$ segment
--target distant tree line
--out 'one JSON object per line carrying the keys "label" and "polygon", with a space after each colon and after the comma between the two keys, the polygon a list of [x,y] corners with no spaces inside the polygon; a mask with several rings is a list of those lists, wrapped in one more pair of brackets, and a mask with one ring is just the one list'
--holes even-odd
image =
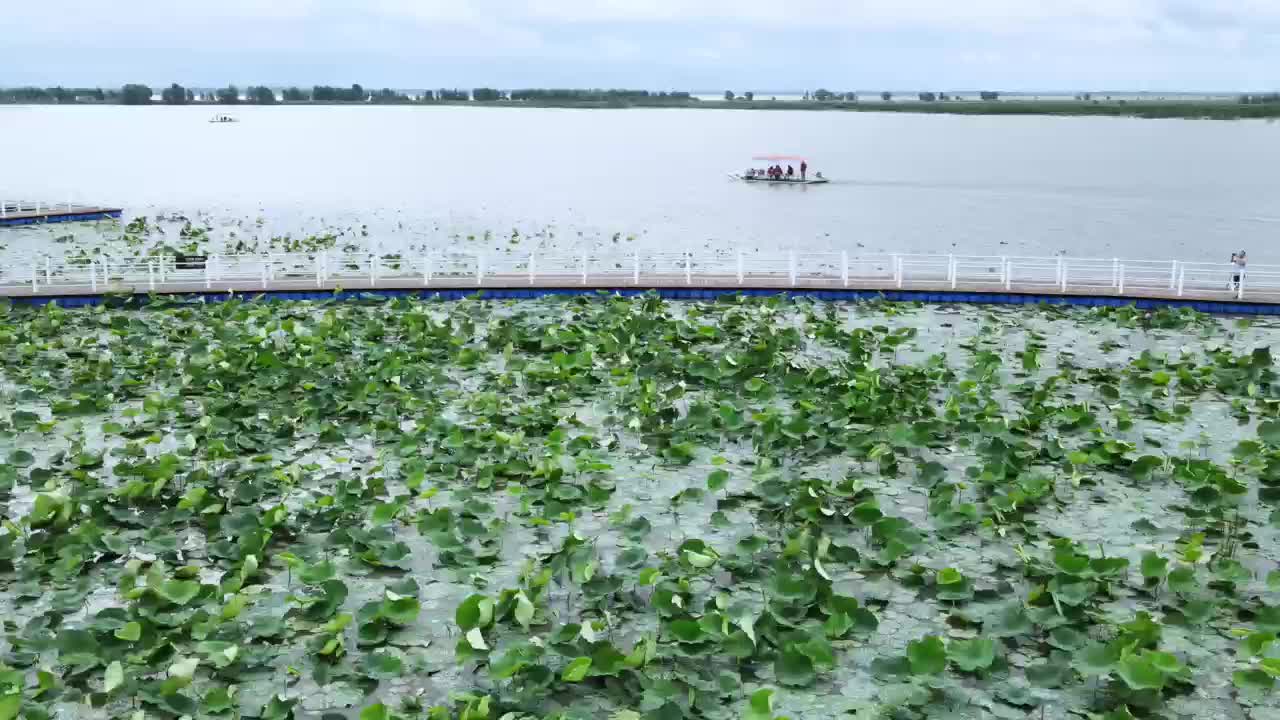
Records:
{"label": "distant tree line", "polygon": [[[387,88],[371,92],[358,83],[347,87],[317,85],[308,89],[292,86],[277,91],[264,85],[250,86],[242,90],[235,85],[199,93],[174,82],[159,93],[158,102],[168,105],[206,104],[234,105],[239,104],[270,105],[280,103],[356,103],[387,105],[442,102],[620,103],[685,102],[693,100],[689,92],[618,89],[585,89],[533,88],[509,90],[481,87],[471,89],[447,88],[417,91],[413,95]],[[104,90],[100,88],[26,87],[0,89],[0,103],[117,103],[129,105],[144,105],[153,103],[157,97],[151,87],[143,84],[128,84],[117,90]],[[804,92],[803,99],[810,102],[858,102],[859,96],[853,92],[835,92],[825,89]],[[1245,105],[1280,105],[1280,93],[1240,95],[1239,103]],[[926,91],[916,95],[923,104],[959,100],[958,96]],[[724,99],[730,102],[755,102],[755,93],[725,90]],[[1001,96],[999,92],[983,91],[978,95],[983,102],[997,102]],[[880,102],[890,103],[895,99],[892,92],[879,93]],[[1092,95],[1085,93],[1076,95],[1076,100],[1091,101]]]}
{"label": "distant tree line", "polygon": [[119,91],[105,91],[100,88],[65,88],[60,86],[47,88],[33,87],[23,87],[0,89],[0,103],[76,103],[118,101]]}
{"label": "distant tree line", "polygon": [[370,95],[369,102],[382,105],[407,104],[414,102],[412,98],[405,94],[397,92],[389,88],[384,88]]}
{"label": "distant tree line", "polygon": [[[615,89],[524,89],[508,91],[491,88],[423,90],[413,95],[387,88],[371,92],[358,83],[345,87],[318,85],[308,89],[292,86],[277,91],[264,85],[248,86],[242,91],[236,84],[210,91],[196,91],[175,82],[160,91],[158,98],[152,87],[144,84],[126,84],[118,90],[104,90],[100,88],[46,88],[32,87],[0,88],[0,103],[87,103],[94,102],[145,105],[157,102],[167,105],[222,104],[332,103],[401,104],[442,102],[495,102],[499,101],[532,102],[690,101],[692,97],[689,92]],[[754,94],[749,92],[742,97],[750,102]]]}
{"label": "distant tree line", "polygon": [[692,96],[687,92],[677,92],[617,89],[522,89],[510,91],[509,96],[512,101],[580,102],[625,101],[668,100],[689,100]]}
{"label": "distant tree line", "polygon": [[161,95],[162,103],[170,105],[183,105],[192,103],[195,99],[194,94],[191,90],[187,89],[174,82],[170,87],[162,91]]}
{"label": "distant tree line", "polygon": [[344,88],[325,86],[314,86],[310,98],[314,102],[365,102],[368,96],[362,86],[354,83],[350,88]]}
{"label": "distant tree line", "polygon": [[812,92],[806,92],[803,97],[805,101],[828,102],[858,102],[858,94],[851,92],[833,92],[829,90],[821,88]]}
{"label": "distant tree line", "polygon": [[1267,94],[1248,94],[1239,96],[1239,103],[1245,105],[1263,105],[1280,104],[1280,93],[1271,93]]}
{"label": "distant tree line", "polygon": [[149,86],[138,84],[128,84],[122,87],[120,94],[120,101],[126,105],[141,105],[150,104],[154,94],[152,90]]}

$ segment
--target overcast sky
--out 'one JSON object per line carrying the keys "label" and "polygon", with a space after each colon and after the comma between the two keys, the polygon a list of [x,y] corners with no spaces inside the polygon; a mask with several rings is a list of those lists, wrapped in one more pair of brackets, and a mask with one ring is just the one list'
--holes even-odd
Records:
{"label": "overcast sky", "polygon": [[0,85],[47,84],[115,86],[135,81],[153,84],[362,84],[375,87],[625,87],[746,91],[826,87],[833,90],[916,89],[938,90],[1259,90],[1280,88],[1280,0],[115,0],[12,0],[0,3]]}

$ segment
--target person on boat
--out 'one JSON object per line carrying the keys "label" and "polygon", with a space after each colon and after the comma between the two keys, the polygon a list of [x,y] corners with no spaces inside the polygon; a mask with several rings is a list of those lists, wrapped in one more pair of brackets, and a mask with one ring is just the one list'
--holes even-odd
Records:
{"label": "person on boat", "polygon": [[744,177],[747,179],[754,179],[756,171],[753,167],[752,169],[745,170]]}
{"label": "person on boat", "polygon": [[808,167],[806,161],[802,160],[800,167],[800,175],[801,181],[805,181]]}
{"label": "person on boat", "polygon": [[793,166],[788,165],[786,172],[786,179],[789,181],[794,179],[795,171]]}

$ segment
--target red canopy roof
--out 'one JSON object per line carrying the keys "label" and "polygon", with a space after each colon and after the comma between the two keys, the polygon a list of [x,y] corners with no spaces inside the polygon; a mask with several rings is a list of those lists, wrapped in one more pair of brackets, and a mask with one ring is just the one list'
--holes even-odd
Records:
{"label": "red canopy roof", "polygon": [[758,161],[783,162],[787,161],[798,162],[805,162],[805,158],[799,156],[785,155],[757,155],[752,158],[753,160]]}

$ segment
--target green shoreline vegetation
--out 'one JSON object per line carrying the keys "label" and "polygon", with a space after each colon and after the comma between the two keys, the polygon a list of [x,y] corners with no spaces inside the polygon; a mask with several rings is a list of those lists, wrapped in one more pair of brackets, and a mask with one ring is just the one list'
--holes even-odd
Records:
{"label": "green shoreline vegetation", "polygon": [[735,297],[709,302],[667,302],[652,293],[516,301],[395,299],[194,302],[116,298],[97,308],[0,304],[0,718],[106,720],[888,720],[1276,718],[1280,710],[1280,380],[1270,348],[1278,326],[1174,310],[960,307]]}
{"label": "green shoreline vegetation", "polygon": [[388,88],[374,91],[358,84],[348,87],[315,86],[309,90],[296,87],[274,89],[266,86],[228,87],[198,93],[175,83],[157,93],[149,85],[131,84],[110,91],[99,88],[28,87],[0,89],[0,104],[231,105],[387,105],[569,108],[580,109],[673,108],[917,113],[975,115],[1113,116],[1151,118],[1217,119],[1221,120],[1280,118],[1280,93],[1244,94],[1231,98],[1213,99],[1119,98],[1082,93],[1070,99],[1011,98],[992,91],[985,91],[972,98],[945,93],[921,92],[905,103],[888,91],[863,98],[854,93],[835,93],[824,90],[804,94],[803,100],[783,100],[725,91],[723,100],[705,100],[680,91],[533,89],[504,91],[491,88],[423,90],[411,95]]}

